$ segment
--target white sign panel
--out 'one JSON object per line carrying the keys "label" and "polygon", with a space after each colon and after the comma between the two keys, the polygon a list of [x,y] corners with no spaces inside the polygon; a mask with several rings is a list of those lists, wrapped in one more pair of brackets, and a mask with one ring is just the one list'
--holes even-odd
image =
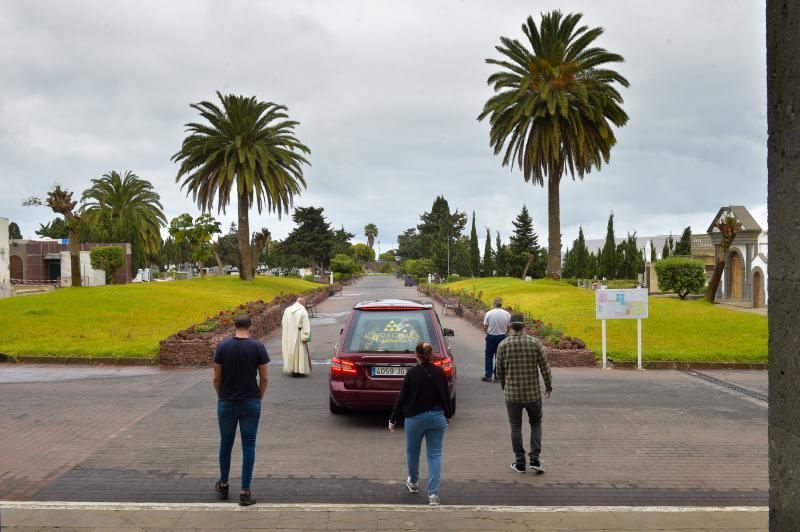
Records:
{"label": "white sign panel", "polygon": [[648,317],[648,290],[646,289],[599,289],[595,291],[596,297],[596,319],[600,320],[619,319],[644,319]]}

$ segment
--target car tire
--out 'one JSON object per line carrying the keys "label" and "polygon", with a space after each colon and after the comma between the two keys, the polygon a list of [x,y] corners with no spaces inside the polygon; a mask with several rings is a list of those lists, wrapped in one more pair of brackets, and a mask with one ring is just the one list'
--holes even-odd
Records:
{"label": "car tire", "polygon": [[329,409],[332,414],[339,415],[347,413],[348,409],[344,407],[337,405],[333,399],[329,396]]}
{"label": "car tire", "polygon": [[455,415],[456,411],[456,394],[454,393],[451,399],[450,407],[451,415]]}

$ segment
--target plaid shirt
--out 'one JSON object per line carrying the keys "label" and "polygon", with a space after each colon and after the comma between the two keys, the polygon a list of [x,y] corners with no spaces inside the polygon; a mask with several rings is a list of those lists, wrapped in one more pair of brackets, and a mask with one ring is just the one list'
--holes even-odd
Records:
{"label": "plaid shirt", "polygon": [[496,375],[499,379],[505,394],[506,402],[515,403],[535,402],[541,400],[541,391],[539,377],[540,369],[545,383],[545,391],[552,391],[551,373],[549,363],[540,343],[536,338],[525,333],[512,331],[508,337],[499,344],[496,356]]}

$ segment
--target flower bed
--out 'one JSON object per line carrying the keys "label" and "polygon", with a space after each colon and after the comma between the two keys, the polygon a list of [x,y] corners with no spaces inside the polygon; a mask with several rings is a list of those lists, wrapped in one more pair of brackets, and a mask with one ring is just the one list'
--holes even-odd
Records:
{"label": "flower bed", "polygon": [[[561,329],[537,319],[518,308],[507,308],[508,312],[521,314],[525,317],[526,327],[526,332],[536,337],[543,345],[551,366],[560,367],[589,366],[596,367],[596,358],[594,354],[581,339],[564,335]],[[456,314],[482,329],[484,317],[489,307],[482,301],[483,293],[474,294],[466,290],[458,291],[453,291],[447,288],[434,285],[426,286],[432,298],[441,304],[457,302],[461,304]]]}
{"label": "flower bed", "polygon": [[[159,345],[159,361],[161,365],[172,366],[210,366],[214,351],[219,342],[233,334],[235,317],[241,314],[248,314],[252,320],[251,335],[256,338],[261,338],[280,327],[283,313],[286,308],[296,301],[298,294],[279,296],[268,302],[260,301],[249,302],[235,308],[222,310],[216,315],[207,317],[203,322],[196,324],[161,341]],[[330,290],[326,287],[304,295],[314,298],[318,304],[329,296]]]}

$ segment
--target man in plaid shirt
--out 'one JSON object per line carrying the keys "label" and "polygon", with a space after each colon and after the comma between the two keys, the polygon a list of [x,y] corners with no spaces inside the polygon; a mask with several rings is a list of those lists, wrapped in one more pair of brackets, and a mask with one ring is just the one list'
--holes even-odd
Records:
{"label": "man in plaid shirt", "polygon": [[545,472],[540,460],[542,430],[541,426],[542,416],[542,402],[539,375],[540,370],[545,384],[544,398],[550,398],[552,390],[552,380],[549,364],[539,341],[524,332],[524,316],[516,314],[511,317],[511,334],[501,342],[497,350],[496,361],[496,374],[504,391],[511,431],[512,447],[515,454],[515,461],[510,468],[519,473],[526,472],[526,454],[522,439],[522,410],[527,412],[531,429],[529,462],[530,468],[539,474]]}

